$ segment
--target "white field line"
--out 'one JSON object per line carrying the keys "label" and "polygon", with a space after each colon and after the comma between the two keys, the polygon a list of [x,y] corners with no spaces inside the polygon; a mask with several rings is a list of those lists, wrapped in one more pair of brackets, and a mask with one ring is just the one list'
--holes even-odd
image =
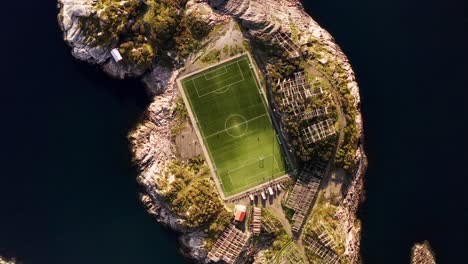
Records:
{"label": "white field line", "polygon": [[[229,89],[232,86],[238,83],[245,81],[245,79],[241,69],[239,65],[239,61],[234,62],[236,63],[240,72],[242,76],[242,80],[237,81],[228,85],[222,87],[212,91],[211,92],[200,95],[197,87],[193,79],[192,81],[195,87],[197,94],[199,97],[200,98],[208,95],[214,93],[218,93],[216,92],[221,91],[225,89],[225,88]],[[230,63],[233,64],[235,63]],[[242,61],[241,59],[240,61]]]}
{"label": "white field line", "polygon": [[[279,170],[279,167],[274,156],[275,155],[271,155],[271,156],[264,157],[267,158],[273,157],[274,164],[275,164],[277,169]],[[260,173],[257,173],[256,175],[244,178],[245,179],[247,179],[256,178]],[[282,173],[286,171],[278,171]],[[240,169],[242,168],[238,168],[236,169]],[[249,165],[244,165],[247,166]],[[264,172],[260,172],[262,173]]]}
{"label": "white field line", "polygon": [[[263,178],[260,178],[260,179],[256,181],[249,184],[246,184],[242,186],[232,190],[230,193],[235,192],[236,192],[241,189],[250,187],[251,186],[255,186],[259,184],[259,183],[263,181]],[[232,183],[232,179],[229,175],[229,179],[231,180]],[[258,175],[259,174],[255,175],[258,176]]]}
{"label": "white field line", "polygon": [[[205,77],[206,80],[206,73],[203,74],[203,75],[200,75],[200,76],[194,76],[195,75],[199,74],[200,72],[206,71],[206,69],[202,69],[189,75],[189,77],[191,76],[194,76],[194,77],[191,77],[191,78],[185,77],[185,78],[183,77],[181,79],[184,79],[183,82],[181,82],[185,86],[189,82],[199,78],[203,76]],[[236,64],[236,63],[238,64],[239,62],[246,61],[248,62],[248,59],[247,58],[241,59],[241,60],[236,60],[237,61],[231,62],[231,63],[221,66],[225,68],[231,65]],[[212,70],[210,72],[216,71],[218,68]],[[214,65],[213,68],[218,66]],[[210,79],[212,79],[211,77]],[[222,64],[222,61],[221,64]],[[226,71],[227,71],[227,68]]]}
{"label": "white field line", "polygon": [[[236,62],[237,64],[237,66],[243,78],[244,80],[245,78],[240,67],[239,62],[243,60],[241,60]],[[248,61],[247,62],[248,64]]]}
{"label": "white field line", "polygon": [[[184,79],[183,84],[184,84],[192,80],[197,79],[201,77],[201,75],[199,76],[195,76],[194,75],[200,74],[199,73],[208,70],[205,68],[190,74],[189,76],[184,78],[183,76],[182,79]],[[248,61],[248,59],[246,58],[238,60],[235,59],[237,58],[231,58],[227,60],[237,60],[235,61],[225,65],[222,66],[225,67],[226,67],[242,61]],[[219,66],[219,64],[211,66],[214,68],[218,66]],[[217,69],[214,69],[210,71],[214,71]],[[242,54],[241,56],[237,56],[239,57],[243,56]],[[187,77],[194,76],[190,78]],[[223,62],[219,63],[222,64]],[[202,74],[205,75],[205,74],[206,73]]]}
{"label": "white field line", "polygon": [[[255,163],[259,162],[259,160],[254,161],[256,162],[252,162],[234,169],[228,171],[228,176],[231,182],[233,182],[233,181],[230,174],[231,172],[242,169]],[[231,191],[232,192],[236,191],[243,188],[250,187],[250,185],[257,185],[257,183],[263,181],[263,178],[260,179],[252,183],[244,185]],[[243,178],[244,182],[247,180],[252,179],[254,179],[263,174],[268,174],[268,172],[262,171],[252,176]],[[274,164],[275,164],[277,169],[279,169],[279,168],[278,164],[274,155],[270,155],[272,156],[263,157],[263,159],[265,159],[273,157]],[[280,173],[281,175],[287,171],[286,170],[280,171],[279,171],[270,176],[274,178],[276,174]]]}
{"label": "white field line", "polygon": [[[234,189],[229,192],[228,193],[229,197],[230,195],[231,197],[231,193],[235,193],[236,194],[232,194],[233,195],[237,194],[238,190],[244,189],[249,187],[254,186],[260,185],[260,183],[265,183],[271,180],[265,181],[262,180],[264,179],[260,179],[252,183],[244,185],[241,187]],[[286,170],[282,170],[284,171],[277,172],[277,174],[284,175],[285,172],[286,174]],[[277,178],[279,176],[273,176],[273,178]],[[231,181],[233,180],[230,177]],[[254,176],[258,176],[258,173],[257,175]]]}
{"label": "white field line", "polygon": [[194,81],[192,79],[192,82],[196,90],[197,94],[199,98],[209,95],[213,93],[217,93],[217,92],[226,88],[229,88],[234,85],[241,82],[245,81],[245,79],[243,79],[238,81],[237,81],[228,85],[222,87],[207,93],[200,95],[199,91]]}
{"label": "white field line", "polygon": [[274,161],[274,165],[275,165],[277,169],[281,169],[279,167],[279,164],[276,159],[274,155],[273,157]]}
{"label": "white field line", "polygon": [[[226,85],[210,92],[200,95],[200,94],[199,90],[194,81],[194,80],[199,78],[202,76],[198,76],[188,80],[184,81],[184,86],[187,82],[192,81],[196,91],[199,98],[206,96],[210,94],[215,93],[221,90],[223,90],[232,86],[238,83],[245,81],[245,78],[239,65],[239,62],[243,61],[247,61],[248,63],[247,59],[243,59],[223,66],[225,68],[230,65],[235,64],[237,64],[237,66],[242,77],[242,80],[237,81],[228,85]],[[203,74],[203,76],[206,80],[207,79],[205,74]],[[227,73],[222,74],[223,75]],[[216,77],[211,78],[212,79]]]}
{"label": "white field line", "polygon": [[[231,172],[239,170],[243,168],[259,162],[261,160],[259,159],[253,162],[248,163],[236,168],[230,170],[229,169],[227,173],[230,174]],[[270,156],[264,157],[263,159],[269,158],[274,156],[272,155]],[[259,157],[261,157],[260,155]]]}
{"label": "white field line", "polygon": [[267,114],[263,114],[263,115],[258,116],[251,119],[235,125],[227,128],[223,130],[219,131],[205,137],[203,138],[205,139],[215,136],[224,132],[225,132],[230,129],[246,123],[248,124],[251,121],[261,118],[265,116],[267,116]]}
{"label": "white field line", "polygon": [[209,78],[207,78],[207,76],[209,73],[217,71],[220,68],[216,69],[215,69],[207,73],[203,74],[203,75],[205,78],[205,80],[210,80],[223,75],[227,73],[228,73],[226,66],[221,67],[224,69],[224,72],[213,76]]}

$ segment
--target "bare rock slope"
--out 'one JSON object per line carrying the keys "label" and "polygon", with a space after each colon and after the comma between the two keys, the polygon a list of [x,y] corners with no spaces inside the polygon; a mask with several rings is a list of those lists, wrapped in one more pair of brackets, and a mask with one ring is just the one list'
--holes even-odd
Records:
{"label": "bare rock slope", "polygon": [[94,0],[59,0],[58,2],[60,10],[58,20],[64,34],[64,40],[72,47],[72,53],[75,58],[93,63],[104,63],[110,56],[110,52],[107,47],[91,47],[86,44],[87,37],[80,27],[79,17],[89,17],[94,13],[93,6],[96,1]]}

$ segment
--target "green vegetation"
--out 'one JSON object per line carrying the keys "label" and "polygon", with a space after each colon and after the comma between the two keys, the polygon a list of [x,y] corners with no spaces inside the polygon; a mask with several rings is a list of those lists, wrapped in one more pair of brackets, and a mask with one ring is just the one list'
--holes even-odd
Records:
{"label": "green vegetation", "polygon": [[160,189],[165,191],[162,195],[166,201],[170,204],[173,211],[178,215],[186,220],[185,225],[189,227],[201,227],[211,223],[219,215],[223,213],[224,209],[223,204],[219,197],[214,184],[210,179],[209,170],[203,158],[198,157],[191,160],[187,163],[177,160],[173,161],[169,166],[163,177],[158,183]]}
{"label": "green vegetation", "polygon": [[283,226],[279,220],[270,209],[266,208],[262,208],[262,234],[277,236],[281,234],[284,230]]}
{"label": "green vegetation", "polygon": [[171,133],[172,137],[175,137],[180,134],[187,124],[188,120],[188,113],[184,103],[182,97],[178,97],[174,102],[175,106],[173,110],[173,114],[174,118],[173,124],[171,126]]}
{"label": "green vegetation", "polygon": [[[337,116],[333,106],[333,103],[325,93],[296,103],[303,107],[305,113],[309,112],[320,107],[330,106],[330,113],[329,115],[306,120],[302,120],[297,115],[293,113],[292,108],[284,107],[280,104],[276,104],[282,114],[282,121],[286,132],[290,138],[290,142],[294,149],[296,156],[300,157],[303,161],[312,161],[327,162],[330,158],[336,144],[337,136],[335,135],[313,144],[307,144],[304,140],[301,130],[306,127],[329,118],[336,120]],[[286,78],[293,78],[294,73],[302,71],[306,73],[306,78],[312,85],[314,94],[318,92],[318,87],[321,87],[324,91],[329,92],[329,87],[322,79],[315,76],[309,76],[305,63],[300,60],[294,60],[282,58],[272,61],[267,68],[272,81],[274,97],[276,102],[280,102],[282,98],[278,91],[277,80],[282,80]]]}
{"label": "green vegetation", "polygon": [[291,36],[293,41],[296,43],[300,42],[299,41],[299,34],[296,24],[292,23],[290,23],[290,27],[292,36]]}
{"label": "green vegetation", "polygon": [[218,50],[212,50],[207,53],[201,58],[201,61],[205,63],[214,63],[220,60],[220,58],[221,52]]}
{"label": "green vegetation", "polygon": [[230,46],[229,45],[225,45],[222,50],[224,55],[229,55],[230,51]]}
{"label": "green vegetation", "polygon": [[187,57],[191,53],[195,51],[201,47],[202,40],[210,33],[211,27],[204,21],[196,17],[192,14],[193,15],[185,15],[180,22],[179,26],[179,31],[175,39],[176,43],[176,49],[180,57]]}
{"label": "green vegetation", "polygon": [[292,240],[290,240],[290,241],[286,243],[276,255],[275,258],[275,262],[278,263],[284,263],[286,260],[286,263],[303,264],[309,263],[306,259],[306,258],[299,249],[296,243]]}
{"label": "green vegetation", "polygon": [[262,208],[262,231],[263,236],[266,236],[267,240],[266,245],[268,249],[265,253],[266,260],[270,263],[272,263],[279,251],[291,241],[291,237],[287,234],[281,223],[273,213],[268,209]]}
{"label": "green vegetation", "polygon": [[342,166],[346,171],[350,172],[354,169],[355,165],[355,156],[360,134],[359,129],[356,123],[356,118],[360,110],[356,107],[354,98],[351,94],[349,89],[347,86],[346,75],[343,68],[340,65],[337,67],[338,77],[340,77],[335,80],[335,84],[338,88],[340,94],[341,104],[345,116],[346,122],[346,126],[344,129],[344,140],[337,153],[336,160],[336,164]]}
{"label": "green vegetation", "polygon": [[318,70],[324,74],[335,88],[339,94],[340,103],[346,121],[346,125],[344,129],[344,139],[339,149],[338,149],[335,162],[337,166],[343,167],[347,172],[351,172],[355,166],[355,156],[360,134],[356,123],[356,119],[359,110],[355,103],[355,99],[351,94],[350,90],[347,86],[348,82],[346,72],[343,67],[330,53],[319,40],[314,40],[311,44],[311,56],[318,59],[327,56],[328,62],[324,65],[320,63],[315,63],[314,65]]}
{"label": "green vegetation", "polygon": [[[270,77],[272,81],[277,81],[278,79],[282,79],[286,78],[291,77],[293,76],[295,72],[301,71],[305,70],[302,64],[301,65],[301,60],[293,60],[286,57],[279,57],[272,59],[272,61],[268,64],[267,69]],[[273,87],[273,88],[275,92],[277,87]]]}
{"label": "green vegetation", "polygon": [[181,81],[191,107],[197,119],[197,124],[203,136],[204,141],[216,170],[226,196],[230,196],[285,174],[285,166],[275,132],[262,95],[259,92],[259,87],[247,55],[245,55],[186,78]]}
{"label": "green vegetation", "polygon": [[[325,90],[330,91],[329,85],[332,85],[338,94],[339,104],[345,117],[346,125],[343,130],[343,141],[337,151],[335,162],[337,166],[342,167],[348,172],[352,171],[355,165],[355,154],[360,135],[359,130],[356,124],[356,118],[358,114],[358,109],[348,87],[347,75],[341,64],[337,62],[337,59],[326,49],[324,44],[319,39],[310,39],[309,43],[310,47],[310,56],[312,60],[314,68],[325,75],[326,79],[319,76],[314,76],[310,75],[310,79],[314,87],[320,86]],[[328,138],[312,145],[308,145],[303,142],[300,132],[302,128],[308,125],[312,122],[321,121],[321,118],[304,122],[297,122],[297,117],[287,114],[283,116],[283,124],[285,124],[285,129],[291,139],[291,143],[296,152],[295,154],[305,161],[309,160],[324,161],[328,161],[330,158],[336,145],[337,135]],[[281,52],[281,48],[273,46],[269,51],[273,57],[267,67],[273,86],[272,88],[277,102],[280,98],[276,93],[278,87],[275,87],[275,80],[291,77],[295,72],[302,71],[307,72],[306,63],[300,59],[291,59]],[[328,98],[320,97],[305,103],[304,108],[306,112],[327,105],[333,106],[335,104]],[[336,108],[332,107],[332,114],[326,118],[337,119]],[[317,62],[317,60],[325,57],[329,60],[325,65]],[[294,25],[291,25],[293,38],[296,38],[297,30]],[[286,113],[292,109],[279,109]]]}
{"label": "green vegetation", "polygon": [[193,15],[188,15],[180,12],[188,0],[149,0],[145,1],[135,0],[122,1],[114,0],[98,0],[96,7],[96,15],[80,18],[81,27],[88,37],[87,41],[89,45],[94,46],[118,47],[124,59],[124,63],[144,70],[150,67],[153,60],[159,55],[165,55],[168,51],[177,50],[180,57],[185,57],[200,47],[202,40],[207,37],[212,28],[205,22]]}
{"label": "green vegetation", "polygon": [[213,221],[205,231],[207,233],[207,237],[205,247],[205,249],[210,250],[215,242],[219,237],[230,222],[232,221],[233,217],[232,213],[225,210],[223,210]]}
{"label": "green vegetation", "polygon": [[129,31],[129,21],[138,15],[141,5],[141,1],[137,0],[130,0],[123,3],[122,5],[120,1],[108,0],[99,0],[95,7],[99,12],[99,16],[86,17],[82,17],[80,21],[81,23],[81,27],[88,37],[88,44],[96,46],[106,46],[113,45],[119,41],[119,36]]}
{"label": "green vegetation", "polygon": [[[306,224],[304,227],[303,236],[310,236],[318,240],[316,232],[312,229],[320,224],[327,230],[328,235],[330,235],[335,243],[335,247],[331,248],[337,255],[341,257],[344,262],[345,260],[344,256],[345,248],[345,239],[338,230],[342,229],[341,228],[341,224],[336,217],[338,206],[326,202],[322,193],[318,199],[316,204],[313,209],[310,220]],[[317,260],[318,257],[308,250],[306,250],[308,256],[312,262]]]}
{"label": "green vegetation", "polygon": [[253,49],[250,43],[246,40],[245,39],[242,43],[244,49],[249,52],[252,53],[253,51]]}
{"label": "green vegetation", "polygon": [[286,205],[282,203],[282,207],[283,211],[285,214],[286,219],[291,223],[293,222],[292,219],[294,215],[295,211],[292,209],[285,206]]}
{"label": "green vegetation", "polygon": [[120,45],[119,51],[126,60],[127,62],[135,65],[140,68],[144,69],[148,68],[151,64],[155,54],[153,49],[151,45],[146,43],[135,44],[139,42],[136,42],[132,40],[125,42]]}
{"label": "green vegetation", "polygon": [[230,50],[229,54],[231,57],[242,53],[243,51],[244,53],[244,49],[240,46],[239,47],[236,43],[236,45],[230,47]]}

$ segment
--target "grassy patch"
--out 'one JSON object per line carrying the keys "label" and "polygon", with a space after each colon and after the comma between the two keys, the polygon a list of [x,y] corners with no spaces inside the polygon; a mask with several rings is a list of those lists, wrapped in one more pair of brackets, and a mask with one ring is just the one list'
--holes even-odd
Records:
{"label": "grassy patch", "polygon": [[188,118],[188,113],[184,103],[182,97],[178,97],[175,101],[175,106],[173,110],[173,114],[174,118],[173,124],[171,126],[171,136],[174,138],[182,132],[186,126],[187,123],[189,119]]}
{"label": "grassy patch", "polygon": [[158,188],[164,190],[161,194],[170,205],[173,211],[182,218],[186,220],[185,225],[188,227],[198,227],[205,226],[213,221],[224,209],[223,204],[216,190],[214,183],[210,179],[209,170],[205,163],[203,158],[199,157],[186,163],[177,160],[172,162],[167,168],[167,170],[158,182]]}
{"label": "grassy patch", "polygon": [[[338,207],[332,204],[326,203],[323,194],[321,194],[311,214],[311,217],[304,227],[303,236],[309,236],[313,237],[317,239],[316,235],[313,231],[314,226],[315,228],[320,222],[327,231],[327,232],[332,238],[335,243],[335,247],[331,248],[335,253],[342,257],[344,256],[345,248],[345,239],[339,231],[342,223],[337,219],[336,215]],[[310,255],[314,254],[307,254]]]}
{"label": "grassy patch", "polygon": [[225,45],[222,50],[224,55],[229,55],[230,53],[230,46],[229,45]]}
{"label": "grassy patch", "polygon": [[268,238],[267,246],[268,248],[265,253],[265,257],[269,263],[273,263],[273,261],[277,255],[285,245],[291,241],[291,237],[287,234],[278,218],[268,209],[262,208],[262,236]]}
{"label": "grassy patch", "polygon": [[218,50],[212,50],[207,53],[201,58],[201,61],[205,63],[214,63],[220,60],[220,58],[221,52]]}
{"label": "grassy patch", "polygon": [[299,38],[298,31],[296,24],[292,23],[290,23],[290,27],[292,36],[291,36],[294,42],[297,43],[299,42]]}
{"label": "grassy patch", "polygon": [[244,53],[244,49],[240,46],[239,47],[236,43],[235,45],[230,47],[229,56],[234,56],[242,53],[243,51]]}
{"label": "grassy patch", "polygon": [[339,94],[340,103],[346,122],[346,126],[344,129],[344,139],[339,149],[338,149],[335,161],[337,166],[343,167],[348,173],[352,172],[355,166],[355,157],[357,146],[359,142],[360,132],[356,122],[356,118],[359,113],[359,110],[355,103],[355,99],[348,87],[347,74],[342,64],[331,55],[330,51],[323,46],[319,39],[311,43],[313,44],[310,50],[313,58],[317,59],[326,57],[328,58],[328,62],[324,64],[320,63],[316,60],[314,60],[314,67],[325,75],[335,88]]}

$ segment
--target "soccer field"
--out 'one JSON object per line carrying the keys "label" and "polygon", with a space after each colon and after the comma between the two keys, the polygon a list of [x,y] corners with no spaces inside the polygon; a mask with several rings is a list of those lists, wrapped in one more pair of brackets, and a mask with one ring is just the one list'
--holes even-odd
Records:
{"label": "soccer field", "polygon": [[262,94],[248,56],[244,55],[207,69],[201,72],[184,78],[180,81],[185,94],[185,99],[189,104],[213,166],[225,196],[228,197],[278,177],[286,174],[285,164],[277,137],[274,129]]}

